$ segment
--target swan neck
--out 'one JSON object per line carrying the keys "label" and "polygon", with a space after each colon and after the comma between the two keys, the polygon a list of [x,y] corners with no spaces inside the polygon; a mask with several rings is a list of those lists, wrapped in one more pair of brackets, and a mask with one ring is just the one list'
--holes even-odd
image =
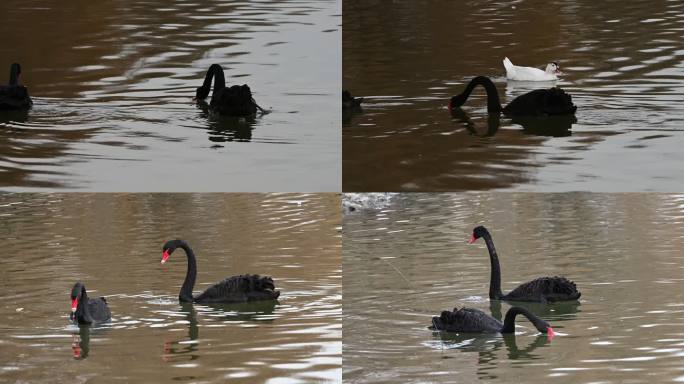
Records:
{"label": "swan neck", "polygon": [[527,318],[535,327],[539,332],[546,333],[547,331],[548,324],[530,312],[523,308],[519,307],[512,307],[506,314],[503,327],[501,333],[514,333],[515,323],[515,319],[518,314],[521,314]]}
{"label": "swan neck", "polygon": [[10,86],[14,86],[19,85],[19,81],[20,69],[19,65],[15,63],[11,65],[10,70],[10,75],[9,84]]}
{"label": "swan neck", "polygon": [[487,110],[491,113],[500,113],[503,109],[500,103],[498,92],[495,85],[488,77],[482,76],[478,76],[473,78],[464,91],[459,95],[452,98],[451,107],[458,107],[464,104],[476,86],[481,85],[484,87],[487,95]]}
{"label": "swan neck", "polygon": [[82,314],[83,319],[87,322],[90,323],[92,322],[92,317],[89,311],[89,307],[88,305],[89,299],[85,288],[84,285],[81,289],[81,296],[78,305],[81,308],[77,308],[77,312],[79,309]]}
{"label": "swan neck", "polygon": [[203,84],[204,87],[208,88],[211,86],[212,78],[214,79],[214,87],[212,95],[212,99],[216,92],[224,88],[225,88],[225,79],[223,69],[220,65],[216,64],[212,64],[208,70]]}
{"label": "swan neck", "polygon": [[185,252],[187,257],[188,265],[185,279],[181,288],[179,295],[179,300],[182,302],[192,302],[193,300],[192,292],[195,284],[197,270],[196,267],[196,259],[193,251],[186,243],[182,243],[180,246]]}
{"label": "swan neck", "polygon": [[503,295],[501,289],[501,274],[500,265],[497,253],[492,239],[490,234],[486,233],[483,237],[487,247],[489,253],[491,266],[489,295],[490,299],[500,299]]}

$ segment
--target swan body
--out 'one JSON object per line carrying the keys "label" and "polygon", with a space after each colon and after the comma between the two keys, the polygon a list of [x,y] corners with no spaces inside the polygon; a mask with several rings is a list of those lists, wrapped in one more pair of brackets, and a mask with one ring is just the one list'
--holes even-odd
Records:
{"label": "swan body", "polygon": [[487,95],[487,108],[489,113],[503,113],[508,116],[544,116],[571,115],[575,113],[577,108],[572,102],[571,96],[561,89],[556,87],[545,89],[540,89],[529,92],[519,96],[514,99],[506,106],[502,106],[499,99],[498,92],[494,84],[488,77],[482,76],[478,76],[473,78],[462,93],[451,98],[449,105],[450,111],[465,104],[472,91],[476,86],[481,85],[485,88]]}
{"label": "swan body", "polygon": [[538,331],[542,333],[546,333],[551,338],[554,334],[553,328],[546,322],[525,309],[520,307],[511,307],[507,312],[503,323],[496,319],[477,309],[469,308],[464,308],[458,309],[456,308],[452,311],[444,311],[438,316],[432,318],[434,329],[450,332],[467,333],[514,333],[515,327],[515,318],[519,313],[528,318]]}
{"label": "swan body", "polygon": [[561,73],[558,64],[555,62],[548,63],[545,70],[532,67],[515,66],[506,56],[503,61],[503,64],[506,70],[507,79],[517,81],[554,81],[558,79],[558,75]]}
{"label": "swan body", "polygon": [[489,295],[490,299],[497,300],[538,302],[547,303],[561,301],[571,301],[578,300],[581,295],[577,288],[575,283],[563,277],[541,277],[520,285],[512,291],[505,295],[501,292],[501,274],[499,260],[491,236],[486,228],[482,226],[479,226],[474,229],[469,243],[474,243],[477,239],[482,238],[485,240],[490,257],[491,271]]}
{"label": "swan body", "polygon": [[111,313],[107,305],[107,300],[103,297],[92,299],[88,297],[85,287],[82,283],[77,282],[72,289],[71,296],[72,302],[70,319],[78,324],[85,325],[101,323],[111,320]]}
{"label": "swan body", "polygon": [[32,106],[32,101],[29,96],[27,88],[21,84],[20,76],[21,74],[21,66],[17,63],[13,63],[10,68],[10,79],[8,85],[4,85],[0,86],[0,110],[18,110],[27,109]]}
{"label": "swan body", "polygon": [[254,100],[250,88],[246,85],[235,85],[230,87],[226,87],[223,69],[219,64],[212,64],[208,70],[204,80],[203,85],[197,88],[195,100],[202,101],[209,95],[211,87],[212,79],[214,79],[214,86],[211,100],[209,106],[210,110],[221,115],[232,116],[245,116],[256,115],[257,109],[261,109]]}
{"label": "swan body", "polygon": [[181,248],[185,251],[188,262],[188,267],[186,277],[179,294],[179,301],[184,302],[207,303],[240,303],[265,300],[275,300],[280,296],[280,291],[275,290],[275,286],[272,278],[264,276],[254,275],[245,275],[233,276],[215,284],[207,289],[202,293],[196,296],[192,296],[192,290],[194,286],[196,277],[196,261],[194,253],[187,243],[182,240],[170,240],[163,247],[162,264],[166,262],[175,249]]}

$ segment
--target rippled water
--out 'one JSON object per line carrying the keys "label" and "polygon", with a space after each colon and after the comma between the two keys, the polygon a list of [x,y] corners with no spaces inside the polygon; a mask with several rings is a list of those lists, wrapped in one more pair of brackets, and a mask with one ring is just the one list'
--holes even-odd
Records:
{"label": "rippled water", "polygon": [[[586,190],[599,191],[681,191],[680,165],[684,160],[684,103],[684,39],[684,4],[674,1],[644,2],[557,2],[537,1],[490,3],[472,1],[448,3],[426,0],[398,2],[344,2],[343,87],[364,98],[364,113],[352,116],[343,126],[343,190],[350,191],[406,190],[419,191],[494,189],[548,191]],[[517,65],[544,67],[548,61],[557,60],[565,74],[557,84],[569,92],[578,108],[576,121],[537,122],[488,119],[484,91],[479,88],[463,108],[464,113],[452,117],[446,108],[450,97],[459,93],[475,75],[492,76],[504,104],[528,90],[553,84],[507,84],[502,60],[506,55]]]}
{"label": "rippled water", "polygon": [[[684,380],[684,279],[682,273],[684,266],[684,196],[656,194],[526,194],[493,193],[487,194],[402,194],[394,197],[388,207],[377,210],[362,210],[344,215],[343,285],[344,382],[437,382],[614,383],[672,382]],[[561,274],[575,281],[582,293],[579,305],[560,304],[545,306],[527,303],[527,307],[549,322],[557,332],[550,343],[527,322],[518,320],[515,337],[465,335],[443,338],[427,329],[431,316],[445,309],[464,306],[505,312],[510,306],[504,302],[499,308],[488,300],[490,266],[484,242],[467,245],[473,226],[485,224],[492,234],[501,262],[503,292],[537,276]]]}
{"label": "rippled water", "polygon": [[[0,34],[5,38],[0,50],[0,82],[4,85],[10,62],[22,63],[22,77],[35,103],[29,113],[0,113],[0,187],[6,190],[65,189],[108,191],[339,191],[341,154],[339,129],[341,1],[222,1],[209,4],[184,1],[107,2],[95,4],[79,1],[56,5],[50,2],[5,0],[0,3]],[[212,62],[224,66],[227,84],[249,84],[258,104],[273,112],[250,119],[213,118],[191,100]]]}
{"label": "rippled water", "polygon": [[[242,382],[249,383],[340,382],[342,359],[340,198],[335,194],[214,195],[210,194],[75,194],[7,195],[0,195],[0,211],[4,253],[0,265],[0,381],[41,383],[122,381],[167,382]],[[168,263],[160,266],[161,248],[166,240],[177,237],[188,240],[198,257],[197,291],[235,273],[258,273],[272,276],[282,293],[277,304],[231,306],[179,305],[177,296],[187,268],[183,253],[174,253]],[[89,329],[69,325],[70,290],[76,280],[84,282],[91,297],[106,296],[113,315],[111,324]]]}

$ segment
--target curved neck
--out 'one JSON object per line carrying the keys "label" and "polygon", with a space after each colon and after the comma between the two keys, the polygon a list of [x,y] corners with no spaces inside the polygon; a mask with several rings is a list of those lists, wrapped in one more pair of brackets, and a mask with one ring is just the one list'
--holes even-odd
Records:
{"label": "curved neck", "polygon": [[81,289],[81,295],[80,299],[78,303],[77,312],[80,312],[81,316],[86,322],[91,323],[92,321],[92,317],[89,312],[88,302],[89,300],[85,287],[83,286]]}
{"label": "curved neck", "polygon": [[211,85],[212,78],[214,78],[214,93],[221,89],[225,88],[225,81],[223,69],[220,65],[216,64],[212,64],[208,70],[204,80],[203,87],[210,87]]}
{"label": "curved neck", "polygon": [[487,108],[489,113],[500,113],[503,109],[500,103],[498,92],[493,82],[488,77],[482,76],[478,76],[473,78],[462,93],[451,98],[450,108],[454,108],[462,106],[467,100],[475,87],[481,85],[485,88],[487,95]]}
{"label": "curved neck", "polygon": [[503,327],[501,333],[514,333],[515,323],[515,317],[519,314],[521,314],[527,318],[535,327],[539,332],[546,333],[548,325],[547,323],[525,309],[520,307],[512,307],[506,314],[504,321]]}
{"label": "curved neck", "polygon": [[490,234],[486,233],[483,237],[487,247],[490,256],[491,270],[490,278],[489,299],[499,299],[504,296],[501,291],[501,274],[499,260]]}
{"label": "curved neck", "polygon": [[187,257],[188,265],[186,276],[183,284],[180,291],[179,296],[179,300],[182,302],[192,302],[193,298],[192,291],[195,283],[197,270],[196,269],[196,261],[194,253],[190,247],[184,242],[179,245],[185,252]]}
{"label": "curved neck", "polygon": [[9,84],[10,86],[14,86],[19,85],[20,66],[15,63],[11,65],[10,70],[10,75]]}

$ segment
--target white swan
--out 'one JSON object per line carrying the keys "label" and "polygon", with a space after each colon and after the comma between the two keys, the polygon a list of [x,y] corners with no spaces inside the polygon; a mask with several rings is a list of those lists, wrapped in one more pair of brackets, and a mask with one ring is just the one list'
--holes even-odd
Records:
{"label": "white swan", "polygon": [[504,67],[505,67],[508,80],[521,81],[552,81],[558,79],[557,75],[561,74],[558,64],[556,62],[552,62],[547,65],[545,72],[537,68],[529,67],[515,66],[506,56],[503,61]]}

